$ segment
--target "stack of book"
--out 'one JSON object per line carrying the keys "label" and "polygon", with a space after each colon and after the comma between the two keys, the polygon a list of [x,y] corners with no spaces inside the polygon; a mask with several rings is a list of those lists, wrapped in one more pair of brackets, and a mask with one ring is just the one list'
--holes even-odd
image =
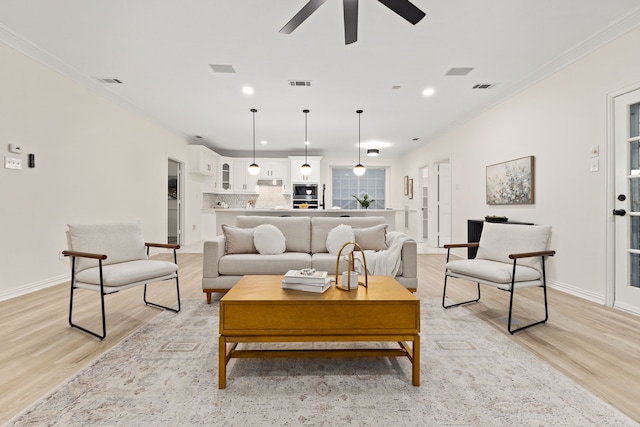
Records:
{"label": "stack of book", "polygon": [[289,270],[284,276],[282,283],[282,288],[285,289],[297,290],[310,292],[323,293],[331,286],[332,279],[328,275],[327,271],[315,271],[309,274],[308,272],[303,273],[299,270]]}

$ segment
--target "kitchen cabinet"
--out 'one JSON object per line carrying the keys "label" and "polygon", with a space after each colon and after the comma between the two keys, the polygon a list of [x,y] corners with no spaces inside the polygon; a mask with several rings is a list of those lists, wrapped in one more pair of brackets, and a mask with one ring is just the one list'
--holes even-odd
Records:
{"label": "kitchen cabinet", "polygon": [[188,145],[188,158],[189,160],[188,171],[194,173],[198,173],[209,176],[217,176],[218,156],[215,152],[202,145]]}
{"label": "kitchen cabinet", "polygon": [[233,193],[248,193],[255,194],[257,193],[256,188],[258,179],[258,175],[251,175],[248,170],[249,165],[254,162],[252,158],[234,158],[232,166],[232,181],[231,188]]}
{"label": "kitchen cabinet", "polygon": [[220,186],[219,184],[220,192],[232,192],[232,159],[224,157],[220,158],[219,178]]}
{"label": "kitchen cabinet", "polygon": [[256,159],[256,161],[260,167],[260,172],[258,175],[258,179],[283,179],[289,175],[290,163],[288,159],[266,158]]}
{"label": "kitchen cabinet", "polygon": [[260,172],[258,175],[258,179],[263,180],[282,180],[282,193],[291,193],[290,164],[290,160],[287,158],[262,158],[256,160],[260,167]]}
{"label": "kitchen cabinet", "polygon": [[289,156],[290,161],[291,183],[320,183],[320,167],[322,156],[307,156],[307,162],[311,167],[311,173],[305,177],[300,171],[300,168],[305,161],[305,156]]}

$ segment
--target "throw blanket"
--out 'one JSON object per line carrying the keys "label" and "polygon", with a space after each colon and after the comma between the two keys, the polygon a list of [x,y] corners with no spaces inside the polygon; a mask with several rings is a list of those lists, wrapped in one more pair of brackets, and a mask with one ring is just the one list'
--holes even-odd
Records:
{"label": "throw blanket", "polygon": [[[366,259],[368,274],[373,275],[395,276],[399,270],[401,258],[401,251],[404,242],[411,239],[408,235],[402,232],[391,231],[387,233],[387,241],[388,249],[379,251],[367,250],[364,251]],[[355,267],[359,274],[363,274],[362,253],[356,250],[354,253]]]}

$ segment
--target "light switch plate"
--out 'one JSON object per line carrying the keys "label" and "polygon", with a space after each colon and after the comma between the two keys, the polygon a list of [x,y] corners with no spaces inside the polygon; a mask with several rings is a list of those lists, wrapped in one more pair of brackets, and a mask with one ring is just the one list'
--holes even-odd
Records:
{"label": "light switch plate", "polygon": [[599,170],[599,159],[597,158],[592,158],[590,162],[590,170],[591,172],[595,172]]}
{"label": "light switch plate", "polygon": [[599,157],[599,146],[597,145],[595,145],[591,147],[591,157]]}

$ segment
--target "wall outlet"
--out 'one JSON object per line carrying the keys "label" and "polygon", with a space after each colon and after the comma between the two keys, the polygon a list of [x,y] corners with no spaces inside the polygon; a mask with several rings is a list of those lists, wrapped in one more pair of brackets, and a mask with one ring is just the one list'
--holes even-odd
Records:
{"label": "wall outlet", "polygon": [[597,172],[599,169],[599,159],[597,158],[592,158],[590,162],[590,171],[593,172]]}
{"label": "wall outlet", "polygon": [[17,158],[13,158],[5,156],[5,168],[8,169],[14,169],[18,170],[22,169],[22,164],[21,159]]}

